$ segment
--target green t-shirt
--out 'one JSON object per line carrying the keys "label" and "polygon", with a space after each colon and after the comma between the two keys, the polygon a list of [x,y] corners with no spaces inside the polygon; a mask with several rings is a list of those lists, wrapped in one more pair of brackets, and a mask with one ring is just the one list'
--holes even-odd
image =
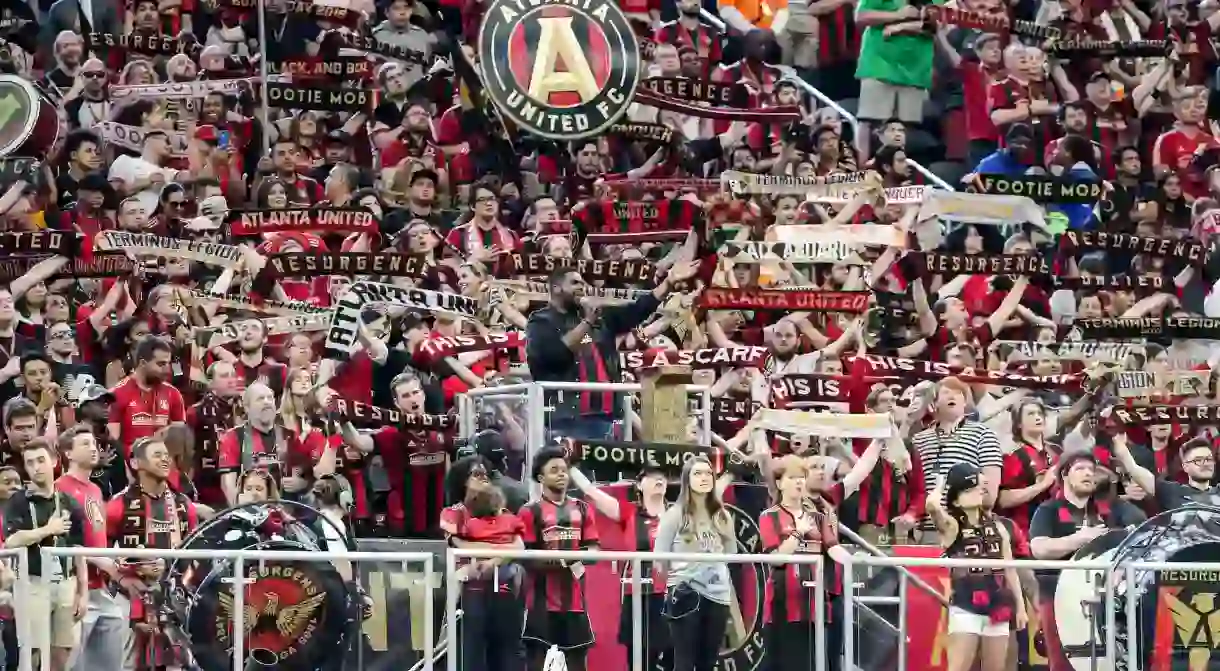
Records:
{"label": "green t-shirt", "polygon": [[[883,31],[885,26],[870,26],[863,33],[856,75],[857,79],[874,79],[890,84],[930,89],[932,82],[933,69],[934,37],[929,34],[904,34],[885,38]],[[872,11],[896,12],[908,3],[901,0],[860,0],[856,14]],[[933,0],[933,4],[941,4],[943,0]]]}

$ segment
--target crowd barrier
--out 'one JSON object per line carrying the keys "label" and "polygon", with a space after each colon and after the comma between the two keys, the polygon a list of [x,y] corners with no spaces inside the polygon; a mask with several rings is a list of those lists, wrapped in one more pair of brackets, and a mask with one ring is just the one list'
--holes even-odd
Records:
{"label": "crowd barrier", "polygon": [[[879,557],[858,555],[842,566],[844,607],[841,622],[813,621],[811,629],[817,652],[807,671],[827,669],[827,626],[842,628],[842,655],[853,663],[843,668],[877,671],[937,670],[945,668],[947,615],[942,603],[909,588],[924,580],[947,588],[949,569],[986,567],[1058,572],[1057,623],[1037,622],[1037,610],[1030,610],[1030,631],[1019,639],[1022,669],[1046,669],[1044,642],[1034,640],[1037,629],[1054,625],[1076,671],[1166,671],[1179,668],[1197,670],[1217,668],[1211,658],[1220,641],[1220,563],[1130,561],[1117,566],[1107,561],[1009,561],[910,556]],[[820,556],[777,556],[762,554],[694,554],[597,551],[565,552],[528,550],[450,549],[441,557],[432,552],[169,551],[104,548],[43,548],[43,558],[83,556],[212,563],[213,573],[224,573],[221,591],[209,590],[213,597],[231,604],[223,612],[233,626],[218,630],[216,643],[236,670],[250,669],[245,625],[251,596],[264,601],[267,576],[291,581],[295,565],[349,562],[367,569],[372,561],[382,567],[374,573],[381,590],[411,582],[423,612],[413,614],[422,636],[420,659],[353,662],[343,668],[395,669],[461,671],[458,655],[444,653],[460,648],[460,629],[446,623],[460,622],[461,608],[457,568],[462,559],[575,560],[588,562],[590,617],[603,634],[607,617],[617,622],[618,591],[630,582],[634,594],[649,582],[640,570],[642,561],[715,561],[743,566],[734,576],[734,618],[746,630],[727,636],[718,670],[743,671],[761,670],[766,655],[762,630],[763,585],[769,565],[797,563],[818,567]],[[606,657],[603,651],[591,650],[589,668],[644,671],[643,604],[631,599],[632,659]],[[26,552],[6,549],[0,556],[18,564],[13,588],[19,638],[28,635],[32,627],[50,627],[49,621],[35,622],[20,615],[32,592]],[[887,618],[896,613],[894,645],[863,617],[873,606]],[[389,610],[372,619],[381,623],[409,616],[374,594],[374,607]],[[820,610],[831,598],[819,579],[808,583]],[[32,671],[31,649],[22,646],[19,669]],[[615,637],[602,635],[596,647],[618,647]],[[41,651],[41,671],[50,669],[50,651]],[[364,620],[362,645],[369,646],[370,620]],[[915,550],[935,552],[935,547],[907,546]],[[622,578],[627,564],[632,565],[631,578]],[[397,565],[401,575],[383,575]],[[326,637],[320,629],[312,634],[318,640]],[[280,609],[296,604],[276,603]]]}
{"label": "crowd barrier", "polygon": [[[477,433],[479,419],[486,404],[497,402],[519,402],[521,410],[518,417],[525,432],[527,449],[523,472],[527,474],[531,472],[533,454],[542,446],[548,443],[549,417],[554,408],[548,400],[548,392],[606,391],[621,394],[620,401],[622,405],[618,414],[619,419],[627,418],[634,396],[642,391],[643,385],[636,383],[531,382],[525,383],[475,389],[457,396],[456,404],[459,420],[459,437],[467,438]],[[686,385],[687,395],[695,397],[692,415],[698,418],[699,444],[710,444],[712,434],[711,419],[712,399],[709,386],[701,385]],[[636,439],[631,421],[622,421],[622,440],[629,441]]]}

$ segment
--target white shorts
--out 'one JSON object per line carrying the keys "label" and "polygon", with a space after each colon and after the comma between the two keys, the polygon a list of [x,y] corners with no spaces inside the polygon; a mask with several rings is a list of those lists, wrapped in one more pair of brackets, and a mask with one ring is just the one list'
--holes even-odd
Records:
{"label": "white shorts", "polygon": [[975,614],[958,607],[950,607],[949,611],[948,634],[971,634],[986,637],[1007,637],[1009,633],[1009,622],[1005,621],[997,623],[992,622],[988,616]]}

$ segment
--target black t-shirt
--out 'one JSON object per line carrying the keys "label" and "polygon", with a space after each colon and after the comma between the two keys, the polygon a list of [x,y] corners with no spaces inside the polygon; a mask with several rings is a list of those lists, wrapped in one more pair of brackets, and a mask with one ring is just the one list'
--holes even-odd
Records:
{"label": "black t-shirt", "polygon": [[1165,511],[1173,510],[1192,503],[1201,503],[1211,505],[1220,505],[1220,485],[1214,486],[1204,490],[1200,490],[1190,486],[1157,477],[1155,497],[1160,510]]}
{"label": "black t-shirt", "polygon": [[[55,498],[27,494],[26,490],[19,490],[9,499],[4,512],[4,532],[7,539],[20,530],[32,530],[43,526],[48,523],[55,510],[56,504]],[[76,547],[84,545],[85,513],[79,504],[69,495],[57,491],[56,496],[60,509],[69,511],[71,520],[68,532],[61,536],[48,537],[38,544],[39,547]],[[29,555],[30,574],[34,576],[43,576],[41,552],[31,551]],[[61,558],[61,576],[69,576],[72,563],[68,558]]]}
{"label": "black t-shirt", "polygon": [[[1031,546],[1034,539],[1043,538],[1062,538],[1070,536],[1086,526],[1095,527],[1121,528],[1138,523],[1145,518],[1143,512],[1127,501],[1116,499],[1109,502],[1110,508],[1108,516],[1099,510],[1094,500],[1090,499],[1084,508],[1079,507],[1063,498],[1056,498],[1044,502],[1037,508],[1031,521],[1029,535]],[[1037,571],[1039,583],[1044,595],[1053,596],[1058,579],[1059,571]],[[1061,557],[1056,559],[1067,559],[1071,557]]]}
{"label": "black t-shirt", "polygon": [[54,380],[59,386],[67,401],[75,406],[76,401],[76,380],[85,375],[92,376],[95,380],[99,379],[97,374],[92,367],[86,364],[74,362],[70,363],[52,362],[52,375]]}

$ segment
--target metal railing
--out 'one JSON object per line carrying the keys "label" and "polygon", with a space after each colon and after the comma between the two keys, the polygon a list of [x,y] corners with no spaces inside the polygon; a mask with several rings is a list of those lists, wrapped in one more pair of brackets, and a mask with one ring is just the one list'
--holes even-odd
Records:
{"label": "metal railing", "polygon": [[[624,394],[621,415],[625,420],[623,439],[627,441],[633,440],[633,431],[628,412],[631,408],[631,395],[643,391],[643,385],[635,383],[531,382],[497,387],[478,388],[457,396],[456,406],[458,411],[460,436],[467,437],[474,434],[478,415],[476,404],[480,399],[494,399],[498,397],[524,397],[526,406],[525,412],[526,454],[524,473],[531,473],[533,454],[547,443],[548,424],[547,413],[555,408],[547,401],[547,392],[565,392],[598,391]],[[684,387],[688,394],[699,394],[699,445],[711,444],[711,395],[709,386],[688,384]]]}
{"label": "metal railing", "polygon": [[[14,613],[18,613],[20,608],[27,606],[32,596],[30,591],[31,585],[30,578],[29,555],[25,548],[15,548],[13,549],[0,549],[0,561],[16,560],[15,579],[12,589],[12,606]],[[21,645],[18,652],[19,664],[19,671],[32,671],[32,647],[25,645]],[[14,624],[19,641],[24,635],[29,641],[31,624],[28,619],[14,616]],[[42,658],[47,661],[42,663],[49,663],[49,650],[42,653]]]}
{"label": "metal railing", "polygon": [[[861,132],[859,120],[831,98],[798,75],[790,66],[779,65],[779,68],[807,94],[813,97],[827,107],[833,109],[852,126],[857,136]],[[957,191],[954,187],[914,160],[908,157],[906,161],[935,186],[950,191]],[[700,10],[703,20],[716,27],[723,33],[727,34],[727,26],[721,19],[704,8]]]}
{"label": "metal railing", "polygon": [[[339,552],[276,550],[249,551],[245,550],[173,550],[77,547],[45,547],[41,549],[43,562],[55,557],[101,557],[113,559],[228,560],[232,562],[229,571],[233,577],[232,602],[233,621],[232,630],[232,654],[234,671],[244,669],[246,664],[246,650],[244,620],[246,573],[246,561],[312,562],[317,563],[374,561],[383,562],[422,563],[425,568],[423,582],[430,595],[424,601],[424,670],[432,671],[435,648],[433,600],[430,593],[435,587],[435,555],[427,552]],[[40,671],[50,671],[50,649],[42,649]],[[23,663],[28,662],[29,646],[21,646]],[[51,627],[49,620],[34,626]],[[16,550],[5,552],[16,552],[24,561],[26,554]],[[48,584],[44,573],[43,584]]]}
{"label": "metal railing", "polygon": [[[460,592],[457,574],[457,559],[489,559],[590,561],[618,561],[631,562],[631,577],[632,595],[642,594],[641,588],[647,581],[641,577],[643,562],[670,562],[780,565],[797,564],[815,565],[813,586],[815,602],[814,607],[817,614],[813,623],[816,650],[815,667],[819,671],[827,668],[825,632],[826,595],[820,555],[775,555],[651,552],[601,551],[498,550],[482,548],[450,550],[446,556],[446,616],[451,623],[457,615]],[[643,599],[631,598],[632,639],[630,669],[644,670]],[[456,627],[448,627],[448,650],[455,650],[458,644]],[[447,671],[458,671],[456,655],[450,653],[447,657]],[[764,608],[763,603],[757,603],[756,608]]]}

